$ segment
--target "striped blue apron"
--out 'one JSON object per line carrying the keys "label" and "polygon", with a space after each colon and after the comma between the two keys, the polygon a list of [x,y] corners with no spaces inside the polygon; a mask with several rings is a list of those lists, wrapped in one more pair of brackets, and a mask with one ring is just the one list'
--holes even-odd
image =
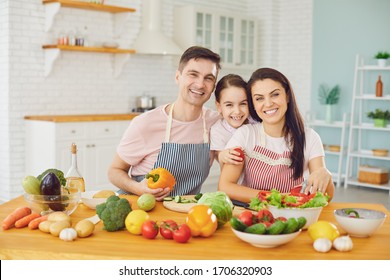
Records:
{"label": "striped blue apron", "polygon": [[[156,161],[153,168],[163,167],[171,172],[174,176],[176,180],[176,185],[169,195],[172,196],[179,195],[196,194],[200,192],[202,184],[206,179],[210,170],[210,147],[204,114],[202,114],[203,124],[203,138],[204,142],[200,144],[186,144],[170,143],[170,134],[172,125],[174,104],[172,104],[169,111],[168,120],[166,126],[166,131],[165,140],[162,145]],[[145,176],[141,175],[142,176],[132,176],[133,179],[139,182],[143,180]]]}

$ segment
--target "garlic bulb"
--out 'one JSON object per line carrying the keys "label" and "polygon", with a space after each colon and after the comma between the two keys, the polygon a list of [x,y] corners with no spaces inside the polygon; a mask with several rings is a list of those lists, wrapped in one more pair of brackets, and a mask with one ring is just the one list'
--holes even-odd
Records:
{"label": "garlic bulb", "polygon": [[314,241],[313,246],[316,251],[324,253],[328,252],[332,247],[332,243],[329,239],[325,238],[319,238]]}
{"label": "garlic bulb", "polygon": [[350,237],[346,235],[347,236],[343,236],[336,238],[333,242],[333,246],[336,250],[345,252],[347,251],[351,251],[353,247],[353,243],[351,238]]}
{"label": "garlic bulb", "polygon": [[73,241],[77,236],[77,231],[75,229],[71,228],[66,228],[62,229],[59,235],[59,238],[65,241]]}

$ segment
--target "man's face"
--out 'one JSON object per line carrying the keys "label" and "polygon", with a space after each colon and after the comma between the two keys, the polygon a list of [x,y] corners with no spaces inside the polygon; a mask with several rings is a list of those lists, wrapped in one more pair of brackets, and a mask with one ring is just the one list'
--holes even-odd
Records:
{"label": "man's face", "polygon": [[176,81],[179,86],[180,95],[179,98],[185,102],[195,106],[203,106],[204,103],[208,101],[211,95],[214,90],[216,83],[218,71],[215,63],[209,60],[205,59],[196,59],[198,60],[191,59],[183,69],[181,73],[178,69],[176,72]]}

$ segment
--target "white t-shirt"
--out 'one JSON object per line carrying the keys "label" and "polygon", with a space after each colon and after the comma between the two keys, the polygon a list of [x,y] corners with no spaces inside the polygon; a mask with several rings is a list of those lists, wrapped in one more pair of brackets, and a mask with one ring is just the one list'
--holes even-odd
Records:
{"label": "white t-shirt", "polygon": [[[249,157],[255,146],[260,144],[261,131],[262,123],[252,124],[244,125],[237,129],[237,130],[228,142],[226,146],[227,149],[232,147],[241,146]],[[320,156],[324,156],[324,152],[322,142],[320,136],[313,129],[309,128],[305,128],[306,143],[304,150],[304,176],[306,177],[308,174],[308,162],[312,159]],[[288,147],[284,137],[272,137],[266,134],[265,144],[265,148],[266,148],[276,153],[281,154],[286,151],[290,151],[289,147]],[[246,161],[250,158],[246,157]]]}
{"label": "white t-shirt", "polygon": [[[166,124],[168,120],[168,114],[164,111],[168,103],[138,116],[133,119],[125,132],[117,148],[117,152],[120,158],[132,166],[131,171],[131,176],[145,175],[152,169],[159,153],[162,144],[165,140]],[[204,142],[203,135],[203,120],[201,115],[198,119],[190,122],[183,122],[173,119],[172,124],[169,142],[181,144],[199,144]],[[211,127],[219,117],[218,113],[210,109],[204,108],[204,114],[206,122],[206,129],[209,133]],[[210,158],[210,167],[213,160],[213,154],[211,151]]]}
{"label": "white t-shirt", "polygon": [[228,130],[226,125],[227,124],[223,125],[224,119],[220,119],[211,127],[210,134],[210,149],[212,150],[219,151],[224,150],[227,143],[230,139],[236,130],[236,129],[230,126]]}

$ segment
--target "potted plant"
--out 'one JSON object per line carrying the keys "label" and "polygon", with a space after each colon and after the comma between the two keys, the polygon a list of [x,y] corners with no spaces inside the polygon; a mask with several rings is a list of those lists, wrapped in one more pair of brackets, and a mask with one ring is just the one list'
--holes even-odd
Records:
{"label": "potted plant", "polygon": [[387,59],[389,59],[390,57],[390,53],[389,53],[386,51],[380,51],[375,55],[375,59],[376,58],[378,62],[378,66],[383,67],[387,66],[386,65]]}
{"label": "potted plant", "polygon": [[326,105],[326,109],[325,120],[326,122],[331,123],[332,121],[332,106],[338,103],[340,95],[340,87],[337,85],[330,89],[327,85],[323,84],[321,84],[319,90],[319,99],[320,103]]}
{"label": "potted plant", "polygon": [[375,111],[371,111],[367,113],[367,117],[370,118],[374,119],[374,126],[379,127],[386,127],[387,125],[387,121],[389,121],[390,119],[390,112],[389,110],[383,111],[380,109],[375,109]]}

